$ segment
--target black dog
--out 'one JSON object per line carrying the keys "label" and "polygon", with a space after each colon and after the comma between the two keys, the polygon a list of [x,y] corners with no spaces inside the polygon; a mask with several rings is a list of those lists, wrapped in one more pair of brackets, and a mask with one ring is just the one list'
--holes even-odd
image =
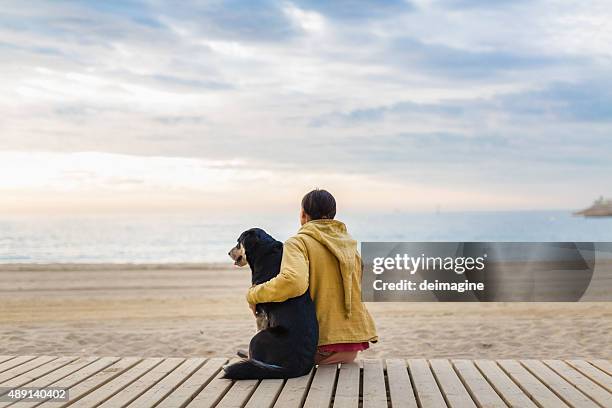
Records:
{"label": "black dog", "polygon": [[[314,305],[308,290],[302,295],[283,302],[260,303],[256,308],[259,332],[251,339],[249,347],[249,358],[224,367],[226,379],[255,379],[290,378],[305,375],[312,369],[318,341],[318,326]],[[252,272],[252,284],[261,284],[279,275],[283,248],[283,244],[273,238],[261,229],[253,228],[242,233],[238,239],[238,244],[228,253],[237,266],[249,265]]]}

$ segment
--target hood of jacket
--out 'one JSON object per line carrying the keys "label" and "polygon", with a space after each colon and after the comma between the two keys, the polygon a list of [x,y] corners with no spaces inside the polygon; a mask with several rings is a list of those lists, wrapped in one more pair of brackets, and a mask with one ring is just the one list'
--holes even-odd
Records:
{"label": "hood of jacket", "polygon": [[311,237],[323,245],[337,258],[343,283],[345,312],[349,318],[351,314],[351,299],[353,276],[356,271],[356,266],[357,242],[348,233],[345,224],[336,220],[321,219],[310,221],[304,224],[298,232],[298,235],[302,234]]}

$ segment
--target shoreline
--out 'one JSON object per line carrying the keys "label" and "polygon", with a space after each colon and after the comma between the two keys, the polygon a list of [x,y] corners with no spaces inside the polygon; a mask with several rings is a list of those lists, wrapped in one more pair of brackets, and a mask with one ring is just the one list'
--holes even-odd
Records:
{"label": "shoreline", "polygon": [[213,269],[217,270],[234,269],[234,265],[229,261],[227,262],[171,262],[167,263],[159,262],[148,262],[144,263],[138,262],[102,262],[98,263],[94,262],[80,263],[65,262],[49,263],[42,262],[38,263],[27,262],[21,263],[0,263],[0,272],[7,271],[76,271],[80,270],[85,271],[110,270],[195,270],[201,269],[208,270]]}

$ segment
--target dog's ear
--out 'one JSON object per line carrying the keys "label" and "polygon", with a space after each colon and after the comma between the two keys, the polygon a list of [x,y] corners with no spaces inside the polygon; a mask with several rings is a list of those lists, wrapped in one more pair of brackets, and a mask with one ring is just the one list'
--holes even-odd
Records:
{"label": "dog's ear", "polygon": [[247,252],[259,243],[259,235],[256,229],[251,229],[242,233],[238,239],[238,243],[243,245],[243,246]]}

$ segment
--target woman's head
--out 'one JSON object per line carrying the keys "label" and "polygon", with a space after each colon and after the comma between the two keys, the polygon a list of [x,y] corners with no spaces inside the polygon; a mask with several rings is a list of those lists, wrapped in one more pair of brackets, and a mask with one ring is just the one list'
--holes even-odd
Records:
{"label": "woman's head", "polygon": [[326,219],[334,219],[336,212],[336,202],[332,194],[325,190],[321,189],[315,189],[306,194],[302,199],[300,220],[302,225],[311,220]]}

